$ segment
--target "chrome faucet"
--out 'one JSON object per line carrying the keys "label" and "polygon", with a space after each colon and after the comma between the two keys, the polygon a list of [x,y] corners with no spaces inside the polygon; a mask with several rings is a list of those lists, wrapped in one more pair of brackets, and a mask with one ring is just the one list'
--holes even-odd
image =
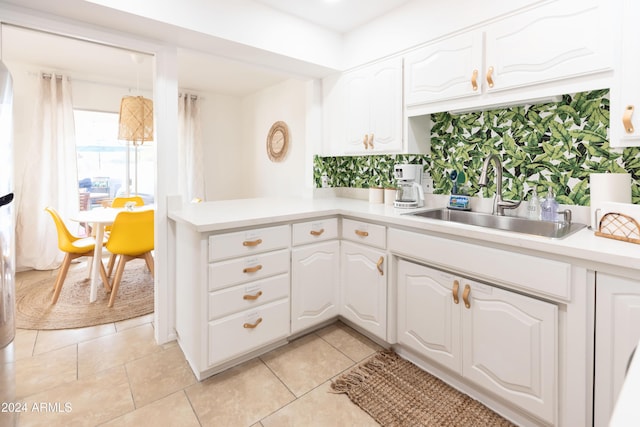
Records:
{"label": "chrome faucet", "polygon": [[521,201],[510,201],[502,199],[502,166],[500,158],[497,154],[491,154],[485,159],[479,180],[479,187],[486,187],[488,182],[487,173],[489,164],[493,161],[494,165],[496,184],[496,192],[494,199],[493,214],[504,216],[504,209],[516,209],[521,203]]}

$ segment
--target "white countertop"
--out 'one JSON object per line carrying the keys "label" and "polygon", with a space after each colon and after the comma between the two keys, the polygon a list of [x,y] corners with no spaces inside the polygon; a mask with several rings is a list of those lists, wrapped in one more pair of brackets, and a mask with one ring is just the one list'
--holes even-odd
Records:
{"label": "white countertop", "polygon": [[395,208],[385,204],[371,204],[367,201],[345,198],[258,198],[217,201],[183,205],[180,209],[169,213],[169,218],[177,222],[189,224],[199,232],[217,232],[230,229],[265,225],[309,219],[315,217],[337,215],[349,216],[427,232],[459,237],[458,238],[515,247],[522,251],[531,251],[542,252],[548,256],[560,258],[570,258],[573,263],[581,264],[591,270],[622,274],[640,280],[640,245],[595,236],[592,230],[585,228],[563,239],[553,239],[474,226],[406,215],[413,210]]}

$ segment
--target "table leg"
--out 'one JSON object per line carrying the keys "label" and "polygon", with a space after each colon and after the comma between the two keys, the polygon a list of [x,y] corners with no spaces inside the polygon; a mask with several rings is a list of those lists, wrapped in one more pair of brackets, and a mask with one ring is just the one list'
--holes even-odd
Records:
{"label": "table leg", "polygon": [[99,263],[102,262],[102,242],[104,238],[104,224],[96,224],[94,225],[96,232],[96,242],[94,251],[92,271],[91,277],[90,292],[90,302],[95,302],[97,298],[97,289],[100,279],[100,268]]}

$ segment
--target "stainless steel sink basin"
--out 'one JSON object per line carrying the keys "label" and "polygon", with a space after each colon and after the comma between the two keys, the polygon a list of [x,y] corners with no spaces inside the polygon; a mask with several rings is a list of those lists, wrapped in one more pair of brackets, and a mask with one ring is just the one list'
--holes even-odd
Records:
{"label": "stainless steel sink basin", "polygon": [[555,239],[561,239],[585,227],[585,224],[575,223],[540,221],[517,217],[501,216],[475,212],[455,210],[444,208],[431,210],[411,212],[410,215],[438,220],[465,224],[496,229],[545,237]]}

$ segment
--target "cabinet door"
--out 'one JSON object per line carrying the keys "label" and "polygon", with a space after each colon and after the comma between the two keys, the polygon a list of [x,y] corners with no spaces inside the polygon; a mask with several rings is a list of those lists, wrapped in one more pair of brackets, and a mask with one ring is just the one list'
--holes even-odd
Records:
{"label": "cabinet door", "polygon": [[344,100],[345,104],[344,108],[345,122],[344,148],[346,152],[363,152],[369,147],[363,144],[364,137],[370,133],[370,104],[369,77],[366,69],[358,71],[345,74],[343,78],[344,82]]}
{"label": "cabinet door", "polygon": [[464,279],[461,288],[463,343],[463,376],[471,380],[499,396],[551,424],[555,423],[557,410],[555,402],[557,398],[557,307],[550,303]]}
{"label": "cabinet door", "polygon": [[341,315],[380,338],[386,341],[387,305],[386,256],[384,252],[361,245],[348,242],[342,242],[341,247]]}
{"label": "cabinet door", "polygon": [[339,241],[329,241],[302,247],[294,248],[292,254],[291,328],[294,333],[339,315]]}
{"label": "cabinet door", "polygon": [[375,65],[370,72],[370,82],[369,86],[370,100],[369,110],[370,114],[369,123],[369,133],[373,135],[369,149],[375,152],[399,152],[403,149],[402,140],[402,113],[403,109],[402,102],[403,89],[402,80],[402,58],[394,58]]}
{"label": "cabinet door", "polygon": [[640,80],[638,76],[640,72],[640,56],[636,52],[640,51],[640,27],[638,23],[640,19],[640,3],[636,0],[622,0],[617,19],[621,26],[620,43],[621,53],[617,61],[616,76],[614,83],[611,88],[610,143],[612,147],[627,146],[640,146]]}
{"label": "cabinet door", "polygon": [[[407,106],[416,105],[438,101],[480,95],[482,91],[483,72],[482,61],[483,50],[482,36],[481,32],[469,32],[416,50],[409,53],[405,56],[404,69],[405,83],[405,101]],[[472,84],[475,79],[476,85]]]}
{"label": "cabinet door", "polygon": [[398,342],[409,347],[458,373],[461,372],[460,313],[459,292],[455,292],[456,286],[460,281],[451,274],[406,261],[400,260],[398,264],[398,303],[397,312]]}
{"label": "cabinet door", "polygon": [[597,272],[596,283],[596,322],[595,385],[594,426],[607,426],[620,390],[624,381],[627,365],[632,352],[640,340],[640,331],[638,327],[640,323],[640,281],[634,281]]}
{"label": "cabinet door", "polygon": [[[579,2],[552,2],[546,5],[501,21],[489,26],[486,31],[486,60],[485,81],[489,92],[513,88],[593,73],[611,69],[613,64],[612,47],[612,22],[609,18],[610,14],[610,6],[603,4],[599,5],[594,1]],[[489,79],[493,80],[493,85],[489,83]]]}
{"label": "cabinet door", "polygon": [[[335,88],[332,93],[328,92],[329,88],[325,88],[325,102],[331,104],[333,112],[324,107],[325,119],[331,123],[331,128],[325,128],[326,136],[330,138],[331,152],[336,155],[377,153],[384,152],[399,152],[403,150],[402,135],[402,58],[398,57],[386,60],[343,74],[338,82],[326,81],[327,85]],[[340,112],[341,117],[336,117],[335,111]],[[365,144],[364,139],[372,143]],[[342,101],[342,105],[335,104]]]}

